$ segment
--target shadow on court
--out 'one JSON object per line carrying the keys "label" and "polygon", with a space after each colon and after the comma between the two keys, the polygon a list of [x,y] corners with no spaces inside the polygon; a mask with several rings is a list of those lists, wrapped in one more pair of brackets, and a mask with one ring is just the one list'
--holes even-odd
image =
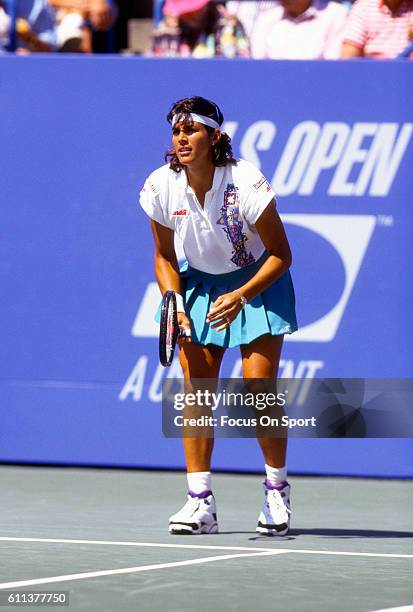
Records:
{"label": "shadow on court", "polygon": [[[340,538],[344,539],[355,538],[376,538],[380,539],[387,538],[413,538],[413,532],[397,531],[392,531],[357,529],[338,529],[331,528],[327,529],[319,528],[310,528],[296,529],[292,528],[287,537],[281,538],[284,542],[288,540],[295,539],[300,536],[309,535],[331,538]],[[254,531],[220,531],[220,535],[229,535],[242,534],[254,536],[247,539],[251,540],[260,540],[269,541],[275,537],[271,536],[262,536],[256,535]]]}
{"label": "shadow on court", "polygon": [[376,538],[380,539],[387,538],[413,538],[413,532],[380,530],[358,529],[351,529],[317,528],[313,529],[309,528],[303,529],[291,529],[288,535],[297,537],[301,535],[311,535],[332,538],[339,538],[343,539],[356,538]]}

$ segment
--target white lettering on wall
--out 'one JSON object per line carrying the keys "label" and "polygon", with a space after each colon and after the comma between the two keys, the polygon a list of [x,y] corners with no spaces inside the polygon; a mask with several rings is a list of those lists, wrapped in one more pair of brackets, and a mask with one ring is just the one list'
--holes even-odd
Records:
{"label": "white lettering on wall", "polygon": [[[327,193],[332,196],[363,196],[367,194],[374,197],[383,197],[388,194],[396,177],[413,132],[413,123],[400,124],[394,123],[357,122],[352,126],[343,122],[327,122],[321,125],[313,121],[305,121],[298,124],[292,129],[273,173],[272,182],[273,188],[279,196],[286,196],[298,193],[305,196],[313,194],[324,172],[330,173]],[[256,121],[248,127],[240,141],[240,155],[261,169],[260,151],[269,151],[274,144],[277,128],[271,121]],[[238,122],[226,122],[225,129],[233,137],[238,129]]]}
{"label": "white lettering on wall", "polygon": [[276,134],[276,126],[270,121],[263,120],[254,123],[247,129],[241,143],[240,150],[242,158],[246,159],[252,163],[258,168],[261,168],[261,163],[256,151],[267,151],[270,149]]}
{"label": "white lettering on wall", "polygon": [[119,394],[119,400],[123,401],[131,394],[134,400],[137,401],[141,399],[148,361],[148,357],[146,355],[142,355],[138,360],[129,376]]}
{"label": "white lettering on wall", "polygon": [[339,161],[350,133],[350,129],[348,125],[338,122],[325,123],[319,139],[316,145],[303,180],[298,190],[301,195],[308,195],[313,193],[318,179],[322,170],[329,169],[335,167]]}
{"label": "white lettering on wall", "polygon": [[301,123],[294,127],[282,155],[272,180],[272,184],[275,191],[279,196],[289,195],[296,191],[298,188],[319,135],[320,127],[316,122],[308,121]]}

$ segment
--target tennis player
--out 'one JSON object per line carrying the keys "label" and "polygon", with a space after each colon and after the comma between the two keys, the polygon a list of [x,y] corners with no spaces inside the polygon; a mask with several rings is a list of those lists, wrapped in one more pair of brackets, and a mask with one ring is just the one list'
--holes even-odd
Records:
{"label": "tennis player", "polygon": [[[172,147],[165,155],[166,163],[149,176],[140,195],[141,206],[150,217],[155,249],[155,272],[161,292],[172,290],[177,293],[179,326],[191,334],[179,344],[179,356],[185,381],[200,378],[217,379],[225,349],[240,346],[244,379],[276,379],[284,335],[297,330],[294,292],[290,273],[291,253],[282,223],[276,209],[274,192],[260,171],[247,161],[233,159],[230,137],[221,131],[224,115],[215,103],[196,95],[173,104],[167,118],[172,128]],[[183,508],[170,518],[169,531],[173,534],[217,533],[218,529],[216,506],[211,484],[211,461],[213,438],[183,438],[187,466],[188,498]],[[265,461],[264,504],[258,520],[257,532],[270,535],[286,535],[290,521],[290,487],[287,481],[286,454],[286,438],[259,437],[259,442]],[[189,267],[180,273],[174,246],[174,232],[181,238]]]}

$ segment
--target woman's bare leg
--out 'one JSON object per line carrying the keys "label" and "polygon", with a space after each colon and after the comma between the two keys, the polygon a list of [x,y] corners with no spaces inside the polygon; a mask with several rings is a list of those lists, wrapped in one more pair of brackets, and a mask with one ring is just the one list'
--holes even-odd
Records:
{"label": "woman's bare leg", "polygon": [[[204,346],[188,342],[181,345],[179,351],[179,356],[185,381],[190,383],[191,379],[210,379],[214,380],[218,379],[221,364],[225,349],[214,345]],[[214,442],[214,438],[195,438],[183,437],[183,443],[186,460],[187,470],[189,473],[196,472],[210,472],[211,458]]]}
{"label": "woman's bare leg", "polygon": [[[277,378],[280,357],[283,341],[283,336],[272,336],[267,334],[258,338],[248,345],[242,345],[241,349],[243,372],[244,379],[273,379]],[[286,462],[287,438],[256,437],[262,450],[265,459],[265,463],[276,468],[285,466]]]}

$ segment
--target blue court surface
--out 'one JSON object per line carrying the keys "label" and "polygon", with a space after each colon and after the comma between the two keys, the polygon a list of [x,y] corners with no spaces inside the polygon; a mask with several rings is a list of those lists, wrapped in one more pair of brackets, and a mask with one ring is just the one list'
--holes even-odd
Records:
{"label": "blue court surface", "polygon": [[[70,611],[189,610],[280,610],[372,612],[378,610],[413,610],[413,485],[410,481],[292,477],[293,522],[290,534],[284,538],[270,538],[254,533],[262,499],[260,475],[214,474],[214,490],[218,507],[220,534],[186,537],[172,536],[167,533],[168,518],[185,502],[185,478],[183,473],[147,471],[1,466],[0,481],[2,495],[0,539],[0,591],[68,592]],[[16,607],[4,606],[5,611]]]}

